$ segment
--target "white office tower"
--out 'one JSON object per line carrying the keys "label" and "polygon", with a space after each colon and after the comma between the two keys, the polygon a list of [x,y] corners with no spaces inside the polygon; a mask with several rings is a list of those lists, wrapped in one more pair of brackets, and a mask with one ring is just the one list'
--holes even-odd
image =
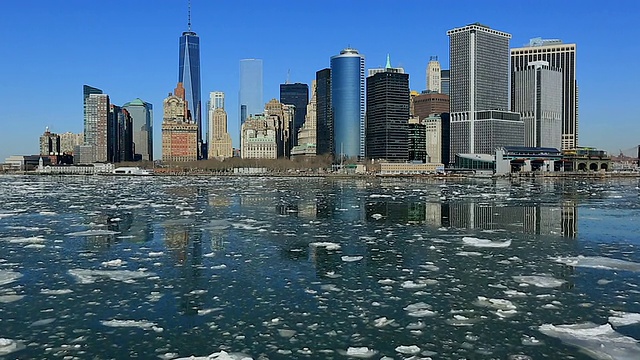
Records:
{"label": "white office tower", "polygon": [[427,86],[427,91],[434,93],[442,93],[441,82],[441,66],[437,56],[431,56],[427,68],[426,80]]}

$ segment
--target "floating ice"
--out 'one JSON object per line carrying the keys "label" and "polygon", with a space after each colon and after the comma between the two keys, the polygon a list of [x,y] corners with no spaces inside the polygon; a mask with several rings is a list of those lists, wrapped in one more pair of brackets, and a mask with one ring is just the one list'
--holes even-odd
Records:
{"label": "floating ice", "polygon": [[55,321],[57,319],[55,318],[46,318],[48,319],[37,320],[30,324],[30,326],[34,327],[37,326],[42,326],[47,325]]}
{"label": "floating ice", "polygon": [[287,329],[278,329],[278,335],[284,338],[289,338],[293,337],[296,333],[296,331],[295,330]]}
{"label": "floating ice", "polygon": [[110,327],[130,327],[143,329],[145,330],[158,329],[157,325],[156,323],[144,320],[121,320],[115,319],[113,320],[102,320],[101,323],[102,325]]}
{"label": "floating ice", "polygon": [[363,259],[363,256],[343,256],[341,257],[342,261],[347,262],[352,262],[359,261]]}
{"label": "floating ice", "polygon": [[357,358],[369,358],[378,353],[374,350],[367,347],[349,347],[344,355]]}
{"label": "floating ice", "polygon": [[586,352],[592,357],[598,359],[624,360],[631,359],[640,359],[640,347],[636,339],[621,334],[612,329],[611,324],[599,325],[592,323],[581,323],[583,324],[563,325],[544,324],[538,327],[540,332],[548,336],[557,338],[567,344],[575,346],[580,348]]}
{"label": "floating ice", "polygon": [[40,244],[47,241],[43,238],[39,236],[36,237],[20,238],[12,238],[8,239],[9,244],[10,243],[19,244]]}
{"label": "floating ice", "polygon": [[163,253],[165,252],[149,252],[148,256],[151,257],[159,257],[165,254]]}
{"label": "floating ice", "polygon": [[23,276],[20,273],[8,270],[0,270],[0,286],[3,285],[8,284],[13,282]]}
{"label": "floating ice", "polygon": [[614,327],[618,327],[636,324],[640,323],[640,313],[629,313],[625,312],[611,311],[612,315],[608,318],[608,322]]}
{"label": "floating ice", "polygon": [[590,257],[586,256],[578,256],[576,257],[559,257],[555,259],[555,261],[569,266],[611,270],[620,270],[636,272],[640,272],[640,263],[633,262],[612,258],[597,256]]}
{"label": "floating ice", "polygon": [[516,307],[511,301],[503,299],[494,299],[481,296],[478,296],[476,301],[474,304],[479,305],[477,306],[487,307],[495,309],[508,310],[515,310]]}
{"label": "floating ice", "polygon": [[536,286],[536,287],[547,288],[554,288],[559,287],[567,281],[554,278],[555,277],[547,276],[532,275],[530,276],[513,276],[513,279],[518,282]]}
{"label": "floating ice", "polygon": [[482,256],[483,254],[479,252],[459,251],[461,252],[456,253],[456,255],[461,256]]}
{"label": "floating ice", "polygon": [[329,242],[313,242],[309,244],[309,246],[314,247],[323,247],[327,250],[338,250],[341,248],[340,244]]}
{"label": "floating ice", "polygon": [[497,241],[492,241],[487,239],[483,239],[471,237],[463,237],[462,241],[463,241],[464,245],[485,248],[505,248],[511,246],[511,240],[507,240],[503,242]]}
{"label": "floating ice", "polygon": [[378,220],[384,217],[382,216],[384,215],[382,215],[378,213],[374,213],[376,214],[372,214],[371,217],[376,220]]}
{"label": "floating ice", "polygon": [[154,273],[138,270],[139,271],[121,270],[99,270],[77,269],[71,269],[67,271],[81,284],[87,284],[95,282],[98,278],[106,278],[117,281],[127,282],[131,282],[137,279],[145,278],[156,275]]}
{"label": "floating ice", "polygon": [[384,285],[391,285],[395,283],[395,280],[389,279],[382,279],[377,281],[379,282],[377,283]]}
{"label": "floating ice", "polygon": [[21,350],[25,348],[25,346],[22,342],[10,339],[4,338],[0,338],[0,356],[8,355],[9,354],[13,352]]}
{"label": "floating ice", "polygon": [[422,302],[411,304],[404,308],[408,315],[412,317],[419,317],[417,318],[434,316],[438,313],[431,310],[431,306]]}
{"label": "floating ice", "polygon": [[419,346],[413,345],[408,346],[402,345],[395,348],[395,351],[402,354],[410,355],[414,355],[419,353],[421,348],[417,347]]}
{"label": "floating ice", "polygon": [[374,321],[374,326],[379,328],[384,327],[394,322],[394,320],[392,319],[387,319],[386,317],[382,317],[375,320]]}
{"label": "floating ice", "polygon": [[91,236],[98,236],[113,235],[121,233],[119,232],[114,231],[99,229],[93,229],[89,230],[76,232],[66,234],[66,236],[74,237]]}
{"label": "floating ice", "polygon": [[123,265],[127,263],[126,262],[120,259],[113,259],[115,260],[106,261],[101,263],[102,266],[107,267],[118,267]]}
{"label": "floating ice", "polygon": [[46,295],[62,295],[70,293],[74,292],[70,289],[61,289],[57,290],[51,289],[41,289],[40,293]]}
{"label": "floating ice", "polygon": [[9,294],[7,295],[0,295],[0,303],[10,303],[21,300],[23,297],[24,299],[24,295]]}
{"label": "floating ice", "polygon": [[199,357],[193,356],[174,359],[175,360],[253,360],[253,358],[247,355],[240,353],[228,353],[224,351],[213,353],[207,356]]}

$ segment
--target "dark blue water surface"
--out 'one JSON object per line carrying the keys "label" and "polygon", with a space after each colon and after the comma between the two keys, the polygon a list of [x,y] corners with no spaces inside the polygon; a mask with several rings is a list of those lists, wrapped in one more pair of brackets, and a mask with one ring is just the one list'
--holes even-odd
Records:
{"label": "dark blue water surface", "polygon": [[0,352],[0,358],[122,359],[127,358],[168,359],[225,352],[240,353],[255,359],[309,358],[438,359],[584,359],[608,356],[615,359],[640,359],[640,283],[640,194],[638,180],[455,180],[409,180],[235,177],[87,177],[0,176]]}

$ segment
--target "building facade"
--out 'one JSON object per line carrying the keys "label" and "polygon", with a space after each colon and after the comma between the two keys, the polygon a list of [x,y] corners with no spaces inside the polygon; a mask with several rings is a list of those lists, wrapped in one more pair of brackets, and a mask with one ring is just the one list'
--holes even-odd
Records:
{"label": "building facade", "polygon": [[[518,48],[511,49],[511,72],[513,77],[517,69],[525,69],[530,62],[540,61],[544,61],[548,62],[550,67],[560,69],[562,73],[562,150],[574,149],[579,145],[578,138],[578,89],[576,73],[576,44],[565,44],[560,40],[555,39],[551,40],[537,38],[531,40],[527,46]],[[513,105],[516,94],[514,86],[514,79],[512,77],[511,99]]]}
{"label": "building facade", "polygon": [[427,66],[426,75],[426,91],[433,93],[442,93],[441,82],[441,78],[442,72],[440,63],[437,56],[431,56],[429,62]]}
{"label": "building facade", "polygon": [[190,119],[189,114],[187,101],[185,99],[185,90],[182,84],[180,82],[172,94],[170,92],[168,97],[163,100],[162,146],[162,160],[165,162],[177,162],[196,161],[198,158],[198,127],[196,123]]}
{"label": "building facade", "polygon": [[420,119],[424,119],[432,114],[449,113],[450,101],[449,96],[445,94],[433,93],[426,92],[411,98],[413,102],[412,106],[414,113],[412,114]]}
{"label": "building facade", "polygon": [[108,137],[109,141],[108,148],[108,161],[114,163],[128,161],[133,161],[134,155],[133,151],[134,147],[133,138],[133,121],[128,111],[124,108],[111,104],[110,104],[108,132],[109,132]]}
{"label": "building facade", "polygon": [[[191,24],[189,19],[188,30],[182,33],[179,42],[179,71],[178,82],[183,84],[185,92],[184,98],[187,104],[188,112],[189,116],[198,127],[197,134],[197,141],[199,146],[201,146],[203,137],[201,106],[201,86],[200,63],[200,44],[198,35],[191,30]],[[203,154],[199,153],[197,157],[202,158]]]}
{"label": "building facade", "polygon": [[57,155],[62,154],[61,149],[61,140],[59,135],[54,133],[50,132],[48,126],[40,137],[40,150],[39,155]]}
{"label": "building facade", "polygon": [[84,133],[77,133],[67,132],[60,135],[60,149],[62,153],[73,154],[75,146],[82,145],[84,142]]}
{"label": "building facade", "polygon": [[357,50],[351,48],[347,48],[331,58],[331,98],[334,144],[333,153],[337,157],[349,157],[353,158],[364,157],[365,149],[365,60],[363,55],[359,54]]}
{"label": "building facade", "polygon": [[105,162],[109,161],[109,150],[110,136],[109,121],[110,103],[109,96],[105,94],[99,94],[91,93],[86,100],[85,105],[85,132],[84,136],[85,140],[85,145],[91,145],[94,149],[93,153],[95,157],[91,162]]}
{"label": "building facade", "polygon": [[149,161],[153,160],[153,105],[138,98],[137,98],[132,101],[124,104],[123,108],[127,110],[132,119],[132,129],[133,149],[134,153],[133,158],[134,161],[142,160]]}
{"label": "building facade", "polygon": [[291,156],[316,156],[317,128],[317,82],[313,79],[311,90],[312,95],[308,105],[306,107],[306,112],[304,124],[297,134],[298,144],[292,149]]}
{"label": "building facade", "polygon": [[443,94],[450,95],[450,70],[441,70],[441,93]]}
{"label": "building facade", "polygon": [[227,112],[222,108],[216,108],[212,114],[210,111],[210,122],[208,148],[208,158],[210,159],[214,158],[221,159],[229,158],[233,156],[232,142],[231,137],[227,130]]}
{"label": "building facade", "polygon": [[[239,102],[240,112],[241,116],[240,120],[240,124],[244,123],[244,122],[248,116],[262,113],[264,105],[263,96],[263,63],[262,59],[242,59],[240,62],[240,79]],[[244,112],[242,108],[244,105]]]}
{"label": "building facade", "polygon": [[526,68],[516,69],[513,75],[513,83],[514,96],[512,104],[513,111],[520,113],[521,118],[525,125],[525,138],[524,145],[528,147],[540,147],[562,149],[562,73],[560,69],[550,67],[548,62],[544,61],[529,62]]}
{"label": "building facade", "polygon": [[290,157],[292,146],[291,147],[292,141],[291,140],[294,135],[292,133],[295,111],[295,107],[292,105],[283,104],[276,99],[271,99],[265,106],[264,115],[272,119],[272,123],[276,130],[278,150],[277,153],[277,157]]}
{"label": "building facade", "polygon": [[427,162],[449,164],[450,152],[450,120],[449,113],[443,113],[439,114],[433,114],[419,121],[425,126],[425,138]]}
{"label": "building facade", "polygon": [[410,101],[409,94],[409,75],[404,73],[401,69],[393,69],[388,62],[384,72],[376,72],[366,79],[366,151],[365,156],[369,159],[384,160],[392,162],[405,162],[409,159],[408,146],[408,126]]}
{"label": "building facade", "polygon": [[279,135],[275,119],[261,114],[256,115],[250,115],[242,125],[241,146],[241,155],[243,159],[277,159],[279,146],[278,141]]}
{"label": "building facade", "polygon": [[326,68],[316,72],[316,79],[317,113],[317,134],[316,149],[318,155],[334,155],[333,150],[334,150],[333,123],[331,99],[331,68]]}
{"label": "building facade", "polygon": [[306,108],[309,102],[309,88],[307,84],[299,83],[288,83],[284,84],[280,84],[280,102],[284,104],[295,106],[295,112],[291,139],[292,141],[292,146],[298,145],[297,134],[304,124],[306,115]]}
{"label": "building facade", "polygon": [[408,160],[411,162],[419,162],[423,163],[427,162],[426,141],[426,126],[418,122],[417,119],[409,120],[408,127]]}

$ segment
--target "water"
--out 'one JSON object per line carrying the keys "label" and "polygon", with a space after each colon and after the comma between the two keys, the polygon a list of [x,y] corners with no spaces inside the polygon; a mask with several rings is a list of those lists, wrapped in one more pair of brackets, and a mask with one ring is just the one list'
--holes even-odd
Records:
{"label": "water", "polygon": [[96,177],[30,177],[2,176],[0,182],[0,339],[0,358],[172,358],[230,353],[261,359],[302,358],[428,358],[441,359],[640,358],[640,293],[640,193],[638,180],[562,181],[515,181],[336,180],[312,178]]}

